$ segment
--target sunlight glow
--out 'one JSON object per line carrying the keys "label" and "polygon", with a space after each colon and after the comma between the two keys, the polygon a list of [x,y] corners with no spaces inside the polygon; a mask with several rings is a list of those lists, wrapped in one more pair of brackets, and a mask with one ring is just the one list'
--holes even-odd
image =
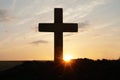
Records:
{"label": "sunlight glow", "polygon": [[65,55],[63,59],[65,62],[70,62],[70,61],[72,57],[71,55]]}

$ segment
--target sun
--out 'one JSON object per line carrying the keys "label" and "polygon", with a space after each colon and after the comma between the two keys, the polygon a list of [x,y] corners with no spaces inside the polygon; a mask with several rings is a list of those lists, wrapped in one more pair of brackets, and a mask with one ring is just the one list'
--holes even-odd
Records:
{"label": "sun", "polygon": [[70,61],[72,58],[72,56],[70,55],[65,55],[63,58],[64,61],[66,62],[70,62]]}

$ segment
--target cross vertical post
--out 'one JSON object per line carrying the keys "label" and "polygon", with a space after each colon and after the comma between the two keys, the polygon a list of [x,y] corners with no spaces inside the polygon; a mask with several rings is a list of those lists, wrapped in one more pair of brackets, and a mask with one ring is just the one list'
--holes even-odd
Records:
{"label": "cross vertical post", "polygon": [[[63,32],[59,31],[56,31],[54,34],[54,41],[55,39],[54,44],[54,58],[55,62],[57,62],[61,61],[62,58],[63,60]],[[61,8],[58,8],[54,10],[54,23],[59,25],[60,24],[64,23],[63,22],[63,12]],[[57,56],[57,57],[56,58],[56,56]]]}

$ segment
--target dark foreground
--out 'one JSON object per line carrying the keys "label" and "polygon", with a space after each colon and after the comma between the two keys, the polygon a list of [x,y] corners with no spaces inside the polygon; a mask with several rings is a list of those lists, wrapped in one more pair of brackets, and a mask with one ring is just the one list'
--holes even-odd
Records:
{"label": "dark foreground", "polygon": [[42,61],[27,61],[20,65],[18,65],[8,70],[2,71],[0,73],[0,80],[120,80],[120,60],[99,60],[95,61],[88,59],[78,59],[76,60],[72,60],[71,63],[68,64],[68,63],[57,64],[51,61],[46,62]]}

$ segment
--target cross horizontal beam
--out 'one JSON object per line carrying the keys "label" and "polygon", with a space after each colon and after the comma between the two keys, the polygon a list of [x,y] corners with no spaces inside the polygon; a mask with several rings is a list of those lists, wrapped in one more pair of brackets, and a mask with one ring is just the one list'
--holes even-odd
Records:
{"label": "cross horizontal beam", "polygon": [[39,23],[39,31],[44,32],[78,32],[78,24],[76,23],[61,23],[63,24],[59,23]]}

